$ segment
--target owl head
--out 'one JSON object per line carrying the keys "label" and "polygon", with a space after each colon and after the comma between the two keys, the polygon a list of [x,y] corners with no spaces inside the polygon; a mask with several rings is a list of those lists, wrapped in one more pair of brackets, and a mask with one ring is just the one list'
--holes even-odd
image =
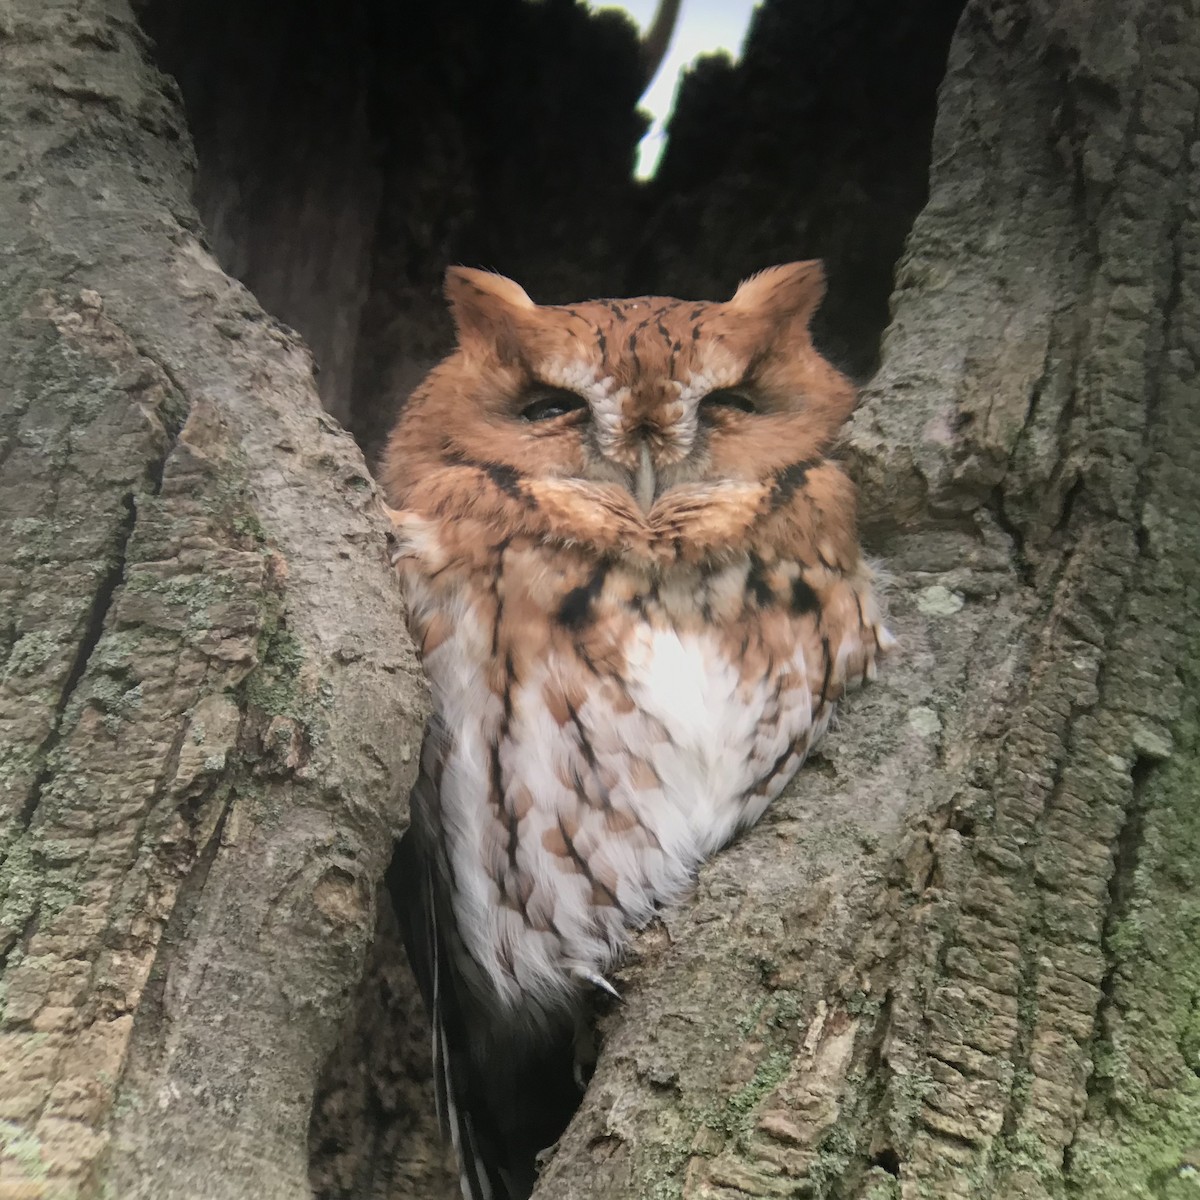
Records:
{"label": "owl head", "polygon": [[816,476],[827,449],[855,403],[854,388],[814,349],[808,326],[825,290],[821,264],[810,260],[770,268],[748,279],[725,302],[695,302],[659,297],[591,301],[559,306],[537,306],[517,283],[500,275],[454,266],[447,273],[445,287],[457,330],[457,346],[411,396],[391,436],[380,473],[391,503],[399,508],[485,521],[607,550],[628,534],[639,547],[676,539],[678,554],[748,533],[758,520],[772,518],[803,489],[822,507],[854,507],[850,485],[831,464],[823,484]]}

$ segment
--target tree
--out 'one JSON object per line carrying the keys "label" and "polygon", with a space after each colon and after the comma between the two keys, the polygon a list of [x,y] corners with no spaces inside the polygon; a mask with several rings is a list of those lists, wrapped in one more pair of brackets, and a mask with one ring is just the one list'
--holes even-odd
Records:
{"label": "tree", "polygon": [[[1200,225],[1196,221],[1200,14],[1193,0],[1063,6],[1037,0],[970,0],[956,25],[938,102],[927,194],[898,267],[882,361],[847,437],[870,549],[886,563],[900,652],[762,824],[703,871],[694,900],[645,932],[608,1015],[596,1078],[536,1190],[539,1197],[1186,1197],[1200,1169],[1200,820],[1196,811],[1200,562]],[[375,892],[400,825],[424,704],[361,454],[320,408],[306,350],[203,250],[189,196],[189,129],[123,0],[14,0],[0,15],[0,330],[0,495],[4,672],[0,698],[0,1196],[296,1197],[308,1194],[310,1113],[321,1067],[342,1113],[317,1112],[312,1144],[357,1124],[358,1152],[344,1174],[318,1166],[321,1195],[439,1195],[428,1122],[382,1142],[347,1080],[382,1035],[379,989],[359,983],[371,938],[376,972],[399,970]],[[711,232],[742,202],[761,144],[731,137],[705,179],[665,160],[677,188],[648,218],[659,238],[635,267],[678,276],[671,224]],[[789,15],[769,2],[743,68],[698,72],[691,112],[769,73]],[[695,269],[721,274],[732,238]]]}
{"label": "tree", "polygon": [[4,517],[0,919],[4,1011],[0,1035],[0,1194],[7,1196],[302,1196],[307,1188],[307,1129],[314,1079],[331,1048],[372,929],[375,884],[386,865],[422,721],[421,675],[406,639],[371,481],[356,447],[319,408],[309,354],[200,248],[188,199],[188,144],[176,101],[146,60],[144,39],[124,5],[34,3],[11,7],[0,20],[4,179],[0,187],[0,228],[4,229],[0,508]]}

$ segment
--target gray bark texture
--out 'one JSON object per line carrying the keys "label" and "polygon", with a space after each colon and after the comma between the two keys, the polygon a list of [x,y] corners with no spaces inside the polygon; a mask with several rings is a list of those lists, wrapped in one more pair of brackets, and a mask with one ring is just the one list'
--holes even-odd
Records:
{"label": "gray bark texture", "polygon": [[308,1128],[314,1082],[336,1038],[375,926],[375,888],[388,860],[423,721],[424,685],[407,640],[373,485],[354,442],[320,409],[307,350],[219,268],[200,244],[189,198],[190,148],[175,96],[147,60],[145,38],[120,0],[0,4],[0,594],[0,856],[0,1197],[292,1198],[308,1194]]}
{"label": "gray bark texture", "polygon": [[[929,196],[900,265],[882,364],[847,435],[869,549],[885,566],[899,651],[765,820],[703,871],[692,900],[640,935],[582,1109],[546,1165],[537,1200],[1048,1198],[1182,1200],[1200,1193],[1200,385],[1200,4],[1195,0],[970,0],[953,41],[934,137]],[[204,251],[190,197],[191,147],[174,88],[154,70],[126,0],[0,0],[0,1200],[302,1200],[310,1195],[310,1118],[319,1077],[336,1048],[369,1057],[381,979],[412,1003],[377,887],[401,823],[425,704],[362,455],[319,406],[307,351]],[[333,1188],[314,1170],[320,1196],[448,1198],[420,1081],[398,1076],[405,1136],[370,1139],[389,1184]],[[343,1077],[344,1119],[366,1121]]]}

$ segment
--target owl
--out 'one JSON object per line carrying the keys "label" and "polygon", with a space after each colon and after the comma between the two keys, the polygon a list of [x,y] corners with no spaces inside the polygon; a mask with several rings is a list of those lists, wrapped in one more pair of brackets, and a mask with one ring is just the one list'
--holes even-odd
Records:
{"label": "owl", "polygon": [[799,768],[845,690],[875,676],[877,658],[893,645],[856,539],[854,487],[828,451],[856,400],[851,384],[813,348],[808,325],[825,289],[820,263],[800,262],[761,271],[720,304],[651,297],[541,307],[507,277],[455,267],[445,277],[458,345],[412,395],[391,435],[381,466],[412,632],[434,699],[411,815],[393,870],[409,951],[432,1017],[438,1100],[457,1150],[466,1198],[504,1200],[529,1195],[535,1152],[555,1140],[578,1097],[570,1071],[571,1043],[588,991],[614,992],[607,978],[633,930],[683,895],[701,862],[756,820]]}

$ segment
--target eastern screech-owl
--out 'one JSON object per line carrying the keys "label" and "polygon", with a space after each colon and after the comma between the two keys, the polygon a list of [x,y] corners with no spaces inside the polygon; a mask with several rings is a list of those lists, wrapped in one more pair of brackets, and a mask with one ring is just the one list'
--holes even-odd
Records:
{"label": "eastern screech-owl", "polygon": [[539,307],[509,278],[455,267],[446,278],[459,344],[412,395],[391,437],[381,473],[393,512],[411,629],[431,682],[435,712],[426,734],[412,817],[393,875],[404,892],[408,949],[432,1014],[439,1100],[455,1141],[467,1197],[525,1196],[533,1182],[533,1153],[559,1132],[520,1112],[523,1098],[545,1087],[548,1049],[568,1040],[587,988],[610,988],[604,977],[626,946],[628,932],[684,893],[699,863],[760,816],[799,767],[845,689],[874,675],[877,654],[891,646],[856,539],[854,486],[826,453],[854,403],[853,387],[813,347],[807,326],[825,288],[819,262],[770,268],[743,283],[728,303],[698,303],[655,297]]}

